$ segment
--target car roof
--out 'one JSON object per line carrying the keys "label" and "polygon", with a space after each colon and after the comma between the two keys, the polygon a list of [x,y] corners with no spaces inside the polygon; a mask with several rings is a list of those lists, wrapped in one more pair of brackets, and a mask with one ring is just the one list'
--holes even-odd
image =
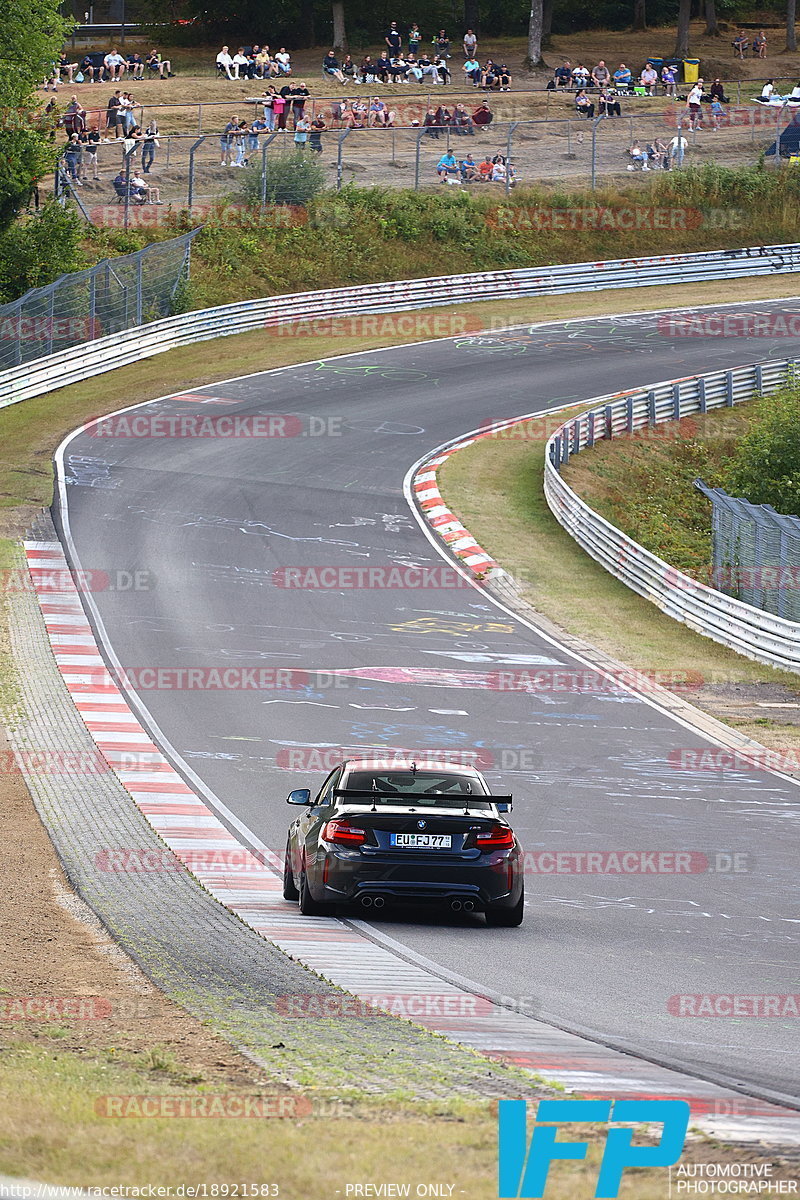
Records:
{"label": "car roof", "polygon": [[473,778],[480,778],[480,773],[476,768],[460,763],[452,763],[437,759],[412,758],[402,759],[394,756],[389,752],[384,756],[375,756],[346,759],[343,764],[348,771],[357,770],[387,770],[410,771],[414,766],[418,770],[427,770],[444,771]]}

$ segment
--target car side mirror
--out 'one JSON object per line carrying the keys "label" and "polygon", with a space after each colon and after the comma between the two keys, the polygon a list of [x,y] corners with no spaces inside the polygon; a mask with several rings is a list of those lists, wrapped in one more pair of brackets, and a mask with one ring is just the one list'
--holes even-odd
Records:
{"label": "car side mirror", "polygon": [[296,789],[291,791],[287,798],[287,804],[306,806],[311,803],[311,793],[309,789]]}

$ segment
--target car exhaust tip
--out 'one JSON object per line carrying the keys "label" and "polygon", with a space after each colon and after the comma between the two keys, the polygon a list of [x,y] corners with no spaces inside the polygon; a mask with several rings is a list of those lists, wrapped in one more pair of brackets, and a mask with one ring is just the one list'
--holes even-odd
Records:
{"label": "car exhaust tip", "polygon": [[361,898],[361,903],[363,907],[367,908],[373,906],[373,898],[368,895]]}
{"label": "car exhaust tip", "polygon": [[451,903],[451,909],[453,912],[457,912],[461,911],[462,907],[462,902],[459,900],[453,900]]}
{"label": "car exhaust tip", "polygon": [[385,899],[381,896],[375,897],[373,902],[374,908],[379,909],[384,907],[385,903]]}
{"label": "car exhaust tip", "polygon": [[466,900],[463,904],[464,911],[473,912],[475,907],[474,902],[470,900]]}

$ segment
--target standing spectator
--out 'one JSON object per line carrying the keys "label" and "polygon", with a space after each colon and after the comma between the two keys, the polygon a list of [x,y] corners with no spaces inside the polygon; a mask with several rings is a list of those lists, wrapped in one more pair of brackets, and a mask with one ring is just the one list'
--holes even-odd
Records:
{"label": "standing spectator", "polygon": [[422,36],[417,23],[414,22],[408,32],[408,47],[409,55],[417,55],[422,40]]}
{"label": "standing spectator", "polygon": [[471,59],[476,57],[477,51],[477,37],[472,29],[468,29],[464,35],[463,40],[463,46],[465,59]]}
{"label": "standing spectator", "polygon": [[450,42],[445,30],[441,29],[436,37],[432,39],[432,43],[435,48],[436,55],[442,59],[449,59],[451,56],[449,52],[450,46]]}
{"label": "standing spectator", "polygon": [[120,98],[119,105],[117,109],[117,128],[121,127],[122,136],[127,136],[136,123],[135,119],[134,102],[131,94],[126,92]]}
{"label": "standing spectator", "polygon": [[86,113],[79,101],[74,93],[65,111],[64,120],[64,128],[69,136],[74,133],[80,135],[86,130]]}
{"label": "standing spectator", "polygon": [[248,165],[247,150],[250,133],[250,128],[247,120],[243,120],[238,123],[238,128],[234,130],[233,134],[234,140],[234,147],[236,155],[234,162],[235,167],[243,168]]}
{"label": "standing spectator", "polygon": [[145,174],[149,173],[154,161],[156,148],[159,146],[158,136],[159,130],[157,122],[154,117],[150,121],[145,131],[142,143],[141,158],[142,169]]}
{"label": "standing spectator", "polygon": [[144,76],[145,65],[144,61],[138,53],[134,52],[127,57],[127,68],[131,78],[135,80],[141,80]]}
{"label": "standing spectator", "polygon": [[595,86],[601,89],[608,86],[610,82],[610,74],[604,60],[600,60],[593,70],[591,76]]}
{"label": "standing spectator", "polygon": [[642,71],[640,77],[640,86],[644,87],[648,95],[653,95],[655,87],[658,81],[658,77],[652,63],[648,62]]}
{"label": "standing spectator", "polygon": [[401,36],[397,27],[397,23],[393,21],[385,35],[384,41],[389,51],[390,57],[395,57],[400,53],[402,42]]}
{"label": "standing spectator", "polygon": [[725,110],[722,104],[718,98],[712,97],[710,104],[710,110],[713,132],[718,130],[721,122],[725,116]]}
{"label": "standing spectator", "polygon": [[275,94],[273,98],[273,108],[275,115],[275,128],[279,131],[286,131],[288,111],[287,113],[288,101],[282,94]]}
{"label": "standing spectator", "polygon": [[321,117],[317,117],[311,124],[309,136],[309,149],[313,152],[321,154],[323,149],[321,136],[322,132],[326,127],[324,121]]}
{"label": "standing spectator", "polygon": [[298,120],[303,117],[306,103],[310,93],[305,83],[301,81],[289,90],[294,127],[296,128]]}
{"label": "standing spectator", "polygon": [[251,124],[247,137],[247,149],[248,159],[258,152],[259,135],[268,132],[267,123],[263,116],[255,118]]}
{"label": "standing spectator", "polygon": [[233,80],[234,77],[232,69],[233,65],[233,59],[229,52],[228,46],[224,45],[216,57],[216,62],[218,73],[226,75],[228,79]]}
{"label": "standing spectator", "polygon": [[661,76],[661,80],[664,87],[665,96],[676,97],[676,68],[668,64],[662,67]]}
{"label": "standing spectator", "polygon": [[291,75],[292,71],[290,54],[286,50],[283,45],[275,55],[275,62],[279,73],[286,76]]}
{"label": "standing spectator", "polygon": [[235,134],[239,127],[239,120],[238,115],[234,115],[225,126],[220,138],[220,143],[221,157],[220,166],[228,167],[232,167],[231,156],[234,148],[235,140]]}
{"label": "standing spectator", "polygon": [[[162,59],[161,53],[152,47],[146,59],[146,66],[153,73],[158,72],[160,78],[169,77],[173,77],[171,60]],[[228,51],[226,46],[223,50]]]}
{"label": "standing spectator", "polygon": [[83,148],[82,179],[86,177],[87,164],[91,164],[93,181],[99,180],[101,176],[98,169],[98,163],[97,148],[100,141],[100,134],[99,130],[95,128],[83,133],[80,137]]}
{"label": "standing spectator", "polygon": [[305,115],[301,115],[295,124],[294,141],[295,147],[300,150],[304,150],[307,144],[309,132],[311,128],[311,123]]}
{"label": "standing spectator", "polygon": [[687,96],[686,106],[690,130],[696,130],[702,127],[702,109],[701,107],[703,79],[698,79]]}
{"label": "standing spectator", "polygon": [[275,126],[274,100],[277,93],[274,85],[269,85],[267,90],[262,95],[260,101],[263,108],[263,116],[267,127],[267,131],[272,132]]}
{"label": "standing spectator", "polygon": [[83,149],[78,134],[71,134],[64,150],[64,161],[67,174],[71,182],[82,187],[80,177]]}
{"label": "standing spectator", "polygon": [[119,81],[123,78],[126,68],[126,61],[115,48],[114,48],[104,57],[104,65],[108,73],[109,81]]}
{"label": "standing spectator", "polygon": [[106,127],[112,134],[115,138],[117,135],[117,116],[120,105],[121,92],[117,89],[108,101],[106,115]]}
{"label": "standing spectator", "polygon": [[676,136],[672,138],[669,144],[669,154],[670,168],[677,166],[680,167],[683,165],[685,152],[688,147],[688,143],[686,138],[682,136],[682,132],[680,129]]}

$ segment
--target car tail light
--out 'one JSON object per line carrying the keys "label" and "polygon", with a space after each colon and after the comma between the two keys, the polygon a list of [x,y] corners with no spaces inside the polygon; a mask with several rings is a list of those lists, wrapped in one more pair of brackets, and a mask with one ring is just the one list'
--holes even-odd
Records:
{"label": "car tail light", "polygon": [[325,823],[320,835],[323,841],[343,845],[356,845],[365,843],[368,838],[364,829],[357,827],[342,819],[333,819]]}
{"label": "car tail light", "polygon": [[475,837],[475,843],[480,850],[488,849],[511,848],[514,844],[514,832],[507,826],[495,824],[487,832],[478,832]]}

